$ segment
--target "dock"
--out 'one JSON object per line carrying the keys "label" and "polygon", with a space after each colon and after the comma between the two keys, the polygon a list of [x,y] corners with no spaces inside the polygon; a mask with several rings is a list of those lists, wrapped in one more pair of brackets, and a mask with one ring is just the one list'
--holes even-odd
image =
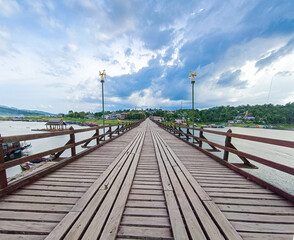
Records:
{"label": "dock", "polygon": [[[36,240],[63,239],[71,240],[80,239],[163,239],[259,240],[293,240],[294,230],[294,196],[276,187],[242,173],[226,161],[228,151],[235,152],[228,137],[225,148],[224,163],[195,147],[193,143],[182,141],[189,137],[190,133],[175,129],[177,136],[165,130],[162,125],[148,119],[133,125],[111,128],[103,135],[93,128],[95,134],[89,139],[76,143],[72,130],[67,130],[70,139],[66,146],[54,150],[58,156],[66,149],[70,149],[72,154],[70,159],[61,161],[58,165],[33,176],[10,185],[4,182],[0,183],[0,240],[24,239]],[[0,181],[4,179],[6,168],[33,158],[29,156],[11,163],[0,162]],[[76,153],[74,147],[78,144],[88,145],[90,140],[96,141],[97,145],[81,153]],[[293,175],[291,168],[274,165],[272,166]],[[198,147],[207,138],[198,138]],[[59,133],[46,133],[42,136],[50,137]],[[10,138],[2,138],[2,142],[10,141]],[[101,140],[108,134],[110,140]],[[19,141],[27,137],[20,135]],[[291,144],[286,141],[277,144]],[[26,138],[38,138],[33,135]]]}

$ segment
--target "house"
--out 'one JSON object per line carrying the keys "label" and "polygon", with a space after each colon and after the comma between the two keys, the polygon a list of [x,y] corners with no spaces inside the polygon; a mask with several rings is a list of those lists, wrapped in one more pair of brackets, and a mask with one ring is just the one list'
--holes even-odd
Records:
{"label": "house", "polygon": [[96,120],[95,115],[91,114],[89,114],[84,117],[90,119],[91,119],[95,120],[95,118]]}
{"label": "house", "polygon": [[175,122],[178,124],[183,124],[185,121],[185,119],[181,118],[177,118],[179,119],[175,119]]}
{"label": "house", "polygon": [[155,121],[157,121],[161,122],[163,119],[163,117],[157,116],[151,116],[150,118]]}
{"label": "house", "polygon": [[248,116],[244,118],[246,119],[244,120],[250,121],[255,120],[255,117],[253,116]]}
{"label": "house", "polygon": [[46,129],[53,130],[62,130],[66,129],[67,124],[60,119],[49,119],[49,121],[44,125],[46,125]]}
{"label": "house", "polygon": [[59,118],[64,118],[65,116],[65,114],[61,113],[60,113],[56,116]]}
{"label": "house", "polygon": [[124,113],[120,113],[120,118],[121,120],[125,120],[126,115],[130,113],[122,112]]}
{"label": "house", "polygon": [[234,124],[234,120],[228,120],[228,124]]}

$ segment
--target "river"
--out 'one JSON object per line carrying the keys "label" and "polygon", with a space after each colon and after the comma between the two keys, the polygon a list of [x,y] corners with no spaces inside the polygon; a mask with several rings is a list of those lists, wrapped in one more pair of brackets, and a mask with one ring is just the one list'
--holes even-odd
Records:
{"label": "river", "polygon": [[[287,166],[294,167],[294,149],[285,147],[278,146],[245,140],[242,139],[232,138],[232,144],[240,151],[244,152],[264,158]],[[274,169],[253,161],[249,160],[249,161],[259,168],[257,169],[244,169],[252,174],[269,182],[293,194],[294,194],[294,176]],[[231,129],[233,133],[276,139],[283,140],[294,141],[294,131],[286,130],[266,129],[260,128],[256,128],[226,127],[224,128],[214,128],[210,130],[212,130],[225,132]],[[225,137],[223,136],[208,133],[204,132],[204,136],[210,141],[223,145],[225,144]],[[229,153],[229,162],[243,163],[242,162],[237,155]],[[222,158],[223,156],[223,149],[222,152],[212,153]],[[202,146],[205,148],[210,148],[206,143]],[[195,130],[195,135],[199,137],[199,132]]]}
{"label": "river", "polygon": [[[279,163],[289,166],[294,167],[294,149],[245,140],[233,138],[232,142],[238,150],[258,156]],[[250,160],[254,165],[258,166],[258,169],[243,169],[269,182],[270,182],[283,189],[294,194],[294,176],[268,167]],[[31,129],[40,129],[45,127],[45,122],[24,122],[0,121],[0,133],[4,136],[8,136],[37,133],[45,133],[41,132],[31,131]],[[285,140],[294,141],[294,131],[251,128],[247,128],[231,127],[233,133],[245,134],[248,135]],[[32,148],[25,150],[25,154],[29,155],[65,145],[69,138],[68,134],[56,137],[34,140],[30,141]],[[224,145],[225,138],[222,136],[206,133],[204,134],[208,140]],[[7,169],[8,178],[17,174],[21,171],[20,166],[15,166],[15,167]],[[94,131],[76,134],[76,140],[79,141],[92,136]],[[229,154],[229,162],[242,162],[234,154]],[[66,150],[62,156],[70,156],[70,150]],[[226,131],[230,128],[221,128],[219,129],[212,129],[219,131]],[[83,150],[79,145],[77,148],[77,152],[81,152]],[[84,128],[77,125],[73,125],[74,129]],[[215,154],[221,157],[223,156],[223,151]],[[198,135],[198,131],[195,131],[195,135]]]}
{"label": "river", "polygon": [[[2,137],[6,136],[10,136],[30,134],[45,133],[44,131],[31,131],[31,129],[45,129],[45,122],[32,122],[10,121],[0,121],[0,133]],[[62,135],[60,136],[47,138],[28,141],[27,140],[26,144],[31,143],[32,147],[25,150],[23,152],[24,155],[30,155],[38,153],[65,145],[69,139],[69,135]],[[94,134],[94,131],[90,131],[88,132],[84,132],[76,134],[75,135],[76,142],[90,137]],[[7,177],[12,177],[21,172],[20,166],[17,166],[7,169]],[[61,157],[67,157],[71,156],[70,148],[61,155]],[[88,128],[86,127],[82,127],[78,125],[67,125],[68,128],[72,126],[75,129]],[[78,153],[84,150],[81,146],[76,146],[76,152]],[[92,141],[88,146],[94,145],[94,141]],[[104,131],[100,128],[101,133]]]}

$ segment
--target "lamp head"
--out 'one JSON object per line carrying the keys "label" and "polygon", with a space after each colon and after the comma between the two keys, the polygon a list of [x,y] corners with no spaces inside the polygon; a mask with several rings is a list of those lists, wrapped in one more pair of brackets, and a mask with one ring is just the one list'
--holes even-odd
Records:
{"label": "lamp head", "polygon": [[104,69],[102,73],[99,71],[99,75],[101,76],[101,83],[105,82],[104,81],[104,75],[106,78],[106,72]]}

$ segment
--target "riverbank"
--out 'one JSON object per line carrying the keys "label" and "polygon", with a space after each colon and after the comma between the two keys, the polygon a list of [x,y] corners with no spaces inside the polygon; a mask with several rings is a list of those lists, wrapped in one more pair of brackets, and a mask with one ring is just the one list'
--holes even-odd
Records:
{"label": "riverbank", "polygon": [[265,124],[247,123],[238,123],[240,124],[235,123],[231,124],[225,123],[197,123],[197,126],[195,127],[202,127],[215,128],[223,126],[226,127],[235,127],[254,128],[271,129],[286,130],[294,131],[294,124]]}
{"label": "riverbank", "polygon": [[[97,126],[102,126],[103,124],[103,120],[101,119],[97,120],[91,119],[87,119],[73,118],[63,117],[65,118],[61,118],[64,122],[71,125],[75,124],[81,126],[90,126],[88,127]],[[13,121],[32,122],[49,122],[47,121],[53,117],[47,117],[41,116],[43,117],[25,117],[21,118],[5,117],[0,117],[0,121]],[[115,119],[117,120],[105,120],[105,125],[113,125],[122,124],[128,122],[127,120],[121,120]]]}

